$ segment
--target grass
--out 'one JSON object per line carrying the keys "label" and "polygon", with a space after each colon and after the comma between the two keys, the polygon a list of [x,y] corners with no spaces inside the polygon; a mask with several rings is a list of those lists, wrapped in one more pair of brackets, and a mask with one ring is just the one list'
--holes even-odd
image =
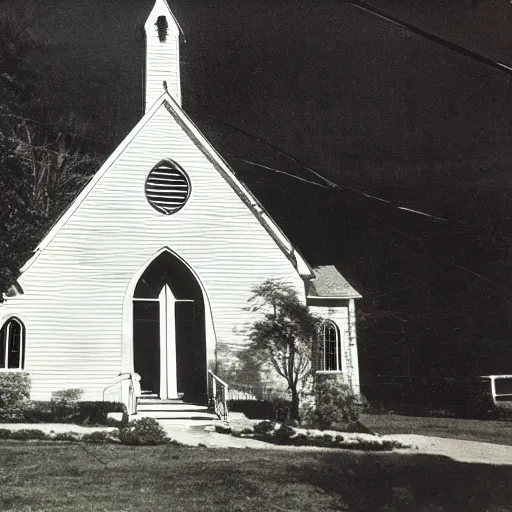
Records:
{"label": "grass", "polygon": [[463,419],[457,418],[419,417],[394,414],[362,414],[360,420],[366,427],[380,434],[414,434],[486,442],[512,446],[512,421],[486,420]]}
{"label": "grass", "polygon": [[21,512],[86,511],[122,512],[142,511],[224,511],[228,512],[271,511],[411,511],[490,511],[507,510],[512,502],[511,467],[458,463],[446,457],[390,453],[318,452],[186,448],[174,446],[164,446],[147,448],[114,446],[81,446],[74,444],[25,443],[4,441],[0,443],[0,510]]}

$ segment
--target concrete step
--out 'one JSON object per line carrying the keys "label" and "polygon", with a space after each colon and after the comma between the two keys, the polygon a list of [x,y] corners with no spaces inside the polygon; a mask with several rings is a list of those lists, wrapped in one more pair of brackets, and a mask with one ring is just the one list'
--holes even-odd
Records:
{"label": "concrete step", "polygon": [[182,419],[205,420],[212,420],[219,418],[214,414],[209,413],[206,409],[203,411],[190,411],[186,410],[180,411],[143,411],[139,409],[137,415],[137,416],[142,417],[150,417],[158,420],[171,419]]}
{"label": "concrete step", "polygon": [[[183,428],[185,427],[189,429],[202,428],[208,427],[219,424],[219,425],[224,423],[216,417],[216,418],[212,420],[196,419],[157,419],[160,424],[170,435],[172,438],[172,428]],[[134,416],[134,420],[138,417]]]}
{"label": "concrete step", "polygon": [[138,411],[206,411],[209,409],[204,405],[188,404],[183,402],[177,403],[142,403],[138,402]]}
{"label": "concrete step", "polygon": [[167,399],[163,400],[152,398],[142,398],[138,399],[137,415],[133,415],[133,419],[148,417],[156,419],[165,428],[180,427],[203,426],[213,425],[220,421],[217,415],[210,413],[206,405],[191,404],[184,402],[180,399]]}
{"label": "concrete step", "polygon": [[150,405],[161,404],[180,404],[187,403],[180,399],[169,399],[149,398],[151,399],[143,398],[142,397],[137,400],[138,404],[146,404]]}

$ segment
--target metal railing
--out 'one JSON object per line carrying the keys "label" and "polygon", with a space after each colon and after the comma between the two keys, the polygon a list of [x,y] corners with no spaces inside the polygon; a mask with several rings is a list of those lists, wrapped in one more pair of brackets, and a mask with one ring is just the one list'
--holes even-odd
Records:
{"label": "metal railing", "polygon": [[122,377],[103,389],[103,401],[105,401],[105,394],[107,390],[125,381],[129,380],[128,394],[127,401],[127,408],[130,415],[137,413],[137,397],[140,396],[140,383],[139,385],[140,378],[137,374],[133,373],[120,373],[117,377]]}
{"label": "metal railing", "polygon": [[227,404],[229,388],[228,384],[218,377],[210,370],[208,370],[208,403],[210,410],[216,414],[220,419],[227,422],[229,417]]}

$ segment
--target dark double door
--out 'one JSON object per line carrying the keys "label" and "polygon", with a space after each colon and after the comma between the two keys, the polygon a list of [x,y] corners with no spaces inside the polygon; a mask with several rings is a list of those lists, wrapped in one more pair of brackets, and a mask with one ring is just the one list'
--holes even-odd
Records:
{"label": "dark double door", "polygon": [[135,300],[133,304],[134,369],[141,377],[141,386],[143,393],[156,395],[162,398],[173,398],[182,397],[188,401],[204,401],[206,390],[206,355],[201,333],[204,328],[204,315],[199,305],[192,301],[174,301],[169,306],[170,310],[167,314],[167,324],[161,320],[166,313],[160,301]]}

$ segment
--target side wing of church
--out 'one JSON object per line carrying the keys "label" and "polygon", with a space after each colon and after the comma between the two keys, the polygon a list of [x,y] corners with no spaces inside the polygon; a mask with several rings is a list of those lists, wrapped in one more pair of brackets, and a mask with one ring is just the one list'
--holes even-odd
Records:
{"label": "side wing of church", "polygon": [[312,269],[255,198],[239,180],[182,109],[179,66],[180,29],[165,0],[157,0],[147,22],[146,113],[42,241],[22,270],[18,282],[0,305],[0,372],[29,372],[32,384],[32,400],[48,400],[61,390],[83,388],[85,400],[128,399],[121,376],[140,374],[142,392],[161,399],[183,398],[196,403],[206,402],[209,371],[222,375],[237,361],[237,354],[248,345],[245,327],[258,319],[259,313],[246,310],[253,288],[270,278],[295,288],[301,300],[310,305],[313,312],[326,319],[319,328],[317,371],[339,373],[359,393],[354,299],[360,297],[332,265]]}

